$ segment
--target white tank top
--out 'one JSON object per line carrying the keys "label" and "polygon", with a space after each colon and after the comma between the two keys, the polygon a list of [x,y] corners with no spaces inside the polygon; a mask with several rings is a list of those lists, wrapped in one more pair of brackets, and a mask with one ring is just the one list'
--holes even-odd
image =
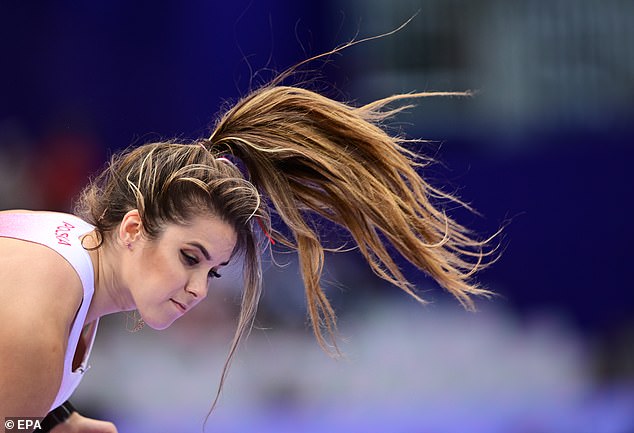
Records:
{"label": "white tank top", "polygon": [[60,388],[52,406],[51,410],[57,407],[69,398],[77,387],[88,367],[87,361],[91,351],[98,323],[98,320],[93,323],[85,336],[86,350],[80,366],[73,371],[73,361],[89,307],[94,293],[94,272],[89,253],[81,246],[80,237],[95,228],[75,216],[67,214],[50,212],[39,212],[37,213],[0,213],[0,236],[29,241],[46,246],[56,251],[70,263],[77,273],[83,286],[83,299],[72,325],[65,354],[62,380]]}

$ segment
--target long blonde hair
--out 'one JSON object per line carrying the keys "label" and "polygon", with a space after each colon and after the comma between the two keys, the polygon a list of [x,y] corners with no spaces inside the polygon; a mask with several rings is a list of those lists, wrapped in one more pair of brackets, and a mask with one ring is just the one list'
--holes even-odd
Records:
{"label": "long blonde hair", "polygon": [[[335,313],[320,282],[324,263],[324,251],[315,216],[329,220],[347,230],[375,274],[398,287],[421,303],[426,302],[402,273],[383,240],[392,245],[399,255],[433,278],[469,310],[474,308],[473,296],[491,294],[471,278],[486,262],[493,249],[487,247],[489,240],[481,240],[446,214],[440,204],[450,202],[464,204],[456,197],[430,185],[420,176],[431,159],[412,150],[419,141],[389,134],[383,126],[386,120],[409,106],[398,105],[402,100],[438,96],[467,95],[463,92],[398,94],[358,107],[334,100],[302,87],[281,85],[296,69],[291,68],[266,85],[252,91],[219,117],[209,138],[190,143],[151,143],[115,156],[108,167],[84,192],[77,211],[104,234],[110,232],[127,210],[139,207],[146,227],[156,229],[151,234],[158,236],[165,223],[181,223],[202,212],[215,213],[235,227],[239,235],[239,248],[244,254],[245,287],[239,320],[212,409],[216,405],[235,351],[252,326],[261,290],[260,249],[257,238],[261,227],[270,239],[296,251],[298,255],[306,294],[308,313],[316,339],[327,352],[337,354]],[[288,236],[270,225],[269,207],[278,215]],[[303,62],[296,66],[343,49],[357,41]],[[227,164],[223,156],[237,163]],[[237,167],[245,167],[244,174]]]}
{"label": "long blonde hair", "polygon": [[460,201],[425,182],[416,169],[424,168],[429,160],[406,149],[412,140],[390,136],[378,125],[404,108],[380,111],[388,104],[407,98],[417,98],[434,95],[427,93],[396,95],[356,108],[299,87],[269,85],[252,92],[222,116],[208,142],[210,147],[238,158],[246,165],[251,181],[269,200],[291,235],[291,240],[275,229],[271,237],[298,252],[306,294],[309,315],[317,341],[327,350],[331,350],[324,336],[325,330],[335,348],[336,317],[320,283],[324,259],[324,248],[311,220],[311,214],[319,215],[348,230],[362,254],[377,275],[400,288],[420,302],[424,302],[404,276],[381,240],[381,235],[408,261],[431,276],[470,310],[474,307],[472,296],[490,293],[471,281],[471,277],[483,264],[485,242],[472,238],[468,230],[454,221],[441,209],[434,207],[434,199]]}

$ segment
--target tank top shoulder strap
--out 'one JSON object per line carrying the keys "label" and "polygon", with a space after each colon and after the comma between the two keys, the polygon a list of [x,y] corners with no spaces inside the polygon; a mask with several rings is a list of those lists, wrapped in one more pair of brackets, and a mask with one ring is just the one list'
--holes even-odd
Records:
{"label": "tank top shoulder strap", "polygon": [[0,236],[24,240],[47,246],[57,252],[69,262],[77,272],[84,288],[84,297],[87,290],[92,293],[94,282],[93,268],[89,256],[81,244],[80,237],[93,230],[93,227],[74,215],[50,212],[26,213],[0,213]]}

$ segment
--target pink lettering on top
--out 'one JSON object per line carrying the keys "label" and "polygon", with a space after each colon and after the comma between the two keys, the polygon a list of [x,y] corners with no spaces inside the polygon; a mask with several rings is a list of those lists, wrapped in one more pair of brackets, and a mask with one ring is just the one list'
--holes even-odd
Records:
{"label": "pink lettering on top", "polygon": [[63,222],[63,225],[58,226],[55,231],[55,235],[58,241],[58,244],[62,245],[71,246],[71,244],[69,241],[69,232],[76,227],[67,222]]}

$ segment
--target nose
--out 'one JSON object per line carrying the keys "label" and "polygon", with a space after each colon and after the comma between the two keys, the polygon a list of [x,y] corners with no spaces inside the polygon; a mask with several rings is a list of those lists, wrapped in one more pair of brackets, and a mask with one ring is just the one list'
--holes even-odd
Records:
{"label": "nose", "polygon": [[195,301],[195,302],[199,302],[207,297],[208,289],[208,282],[206,276],[203,278],[198,278],[194,280],[191,280],[186,288],[186,291],[191,294]]}

